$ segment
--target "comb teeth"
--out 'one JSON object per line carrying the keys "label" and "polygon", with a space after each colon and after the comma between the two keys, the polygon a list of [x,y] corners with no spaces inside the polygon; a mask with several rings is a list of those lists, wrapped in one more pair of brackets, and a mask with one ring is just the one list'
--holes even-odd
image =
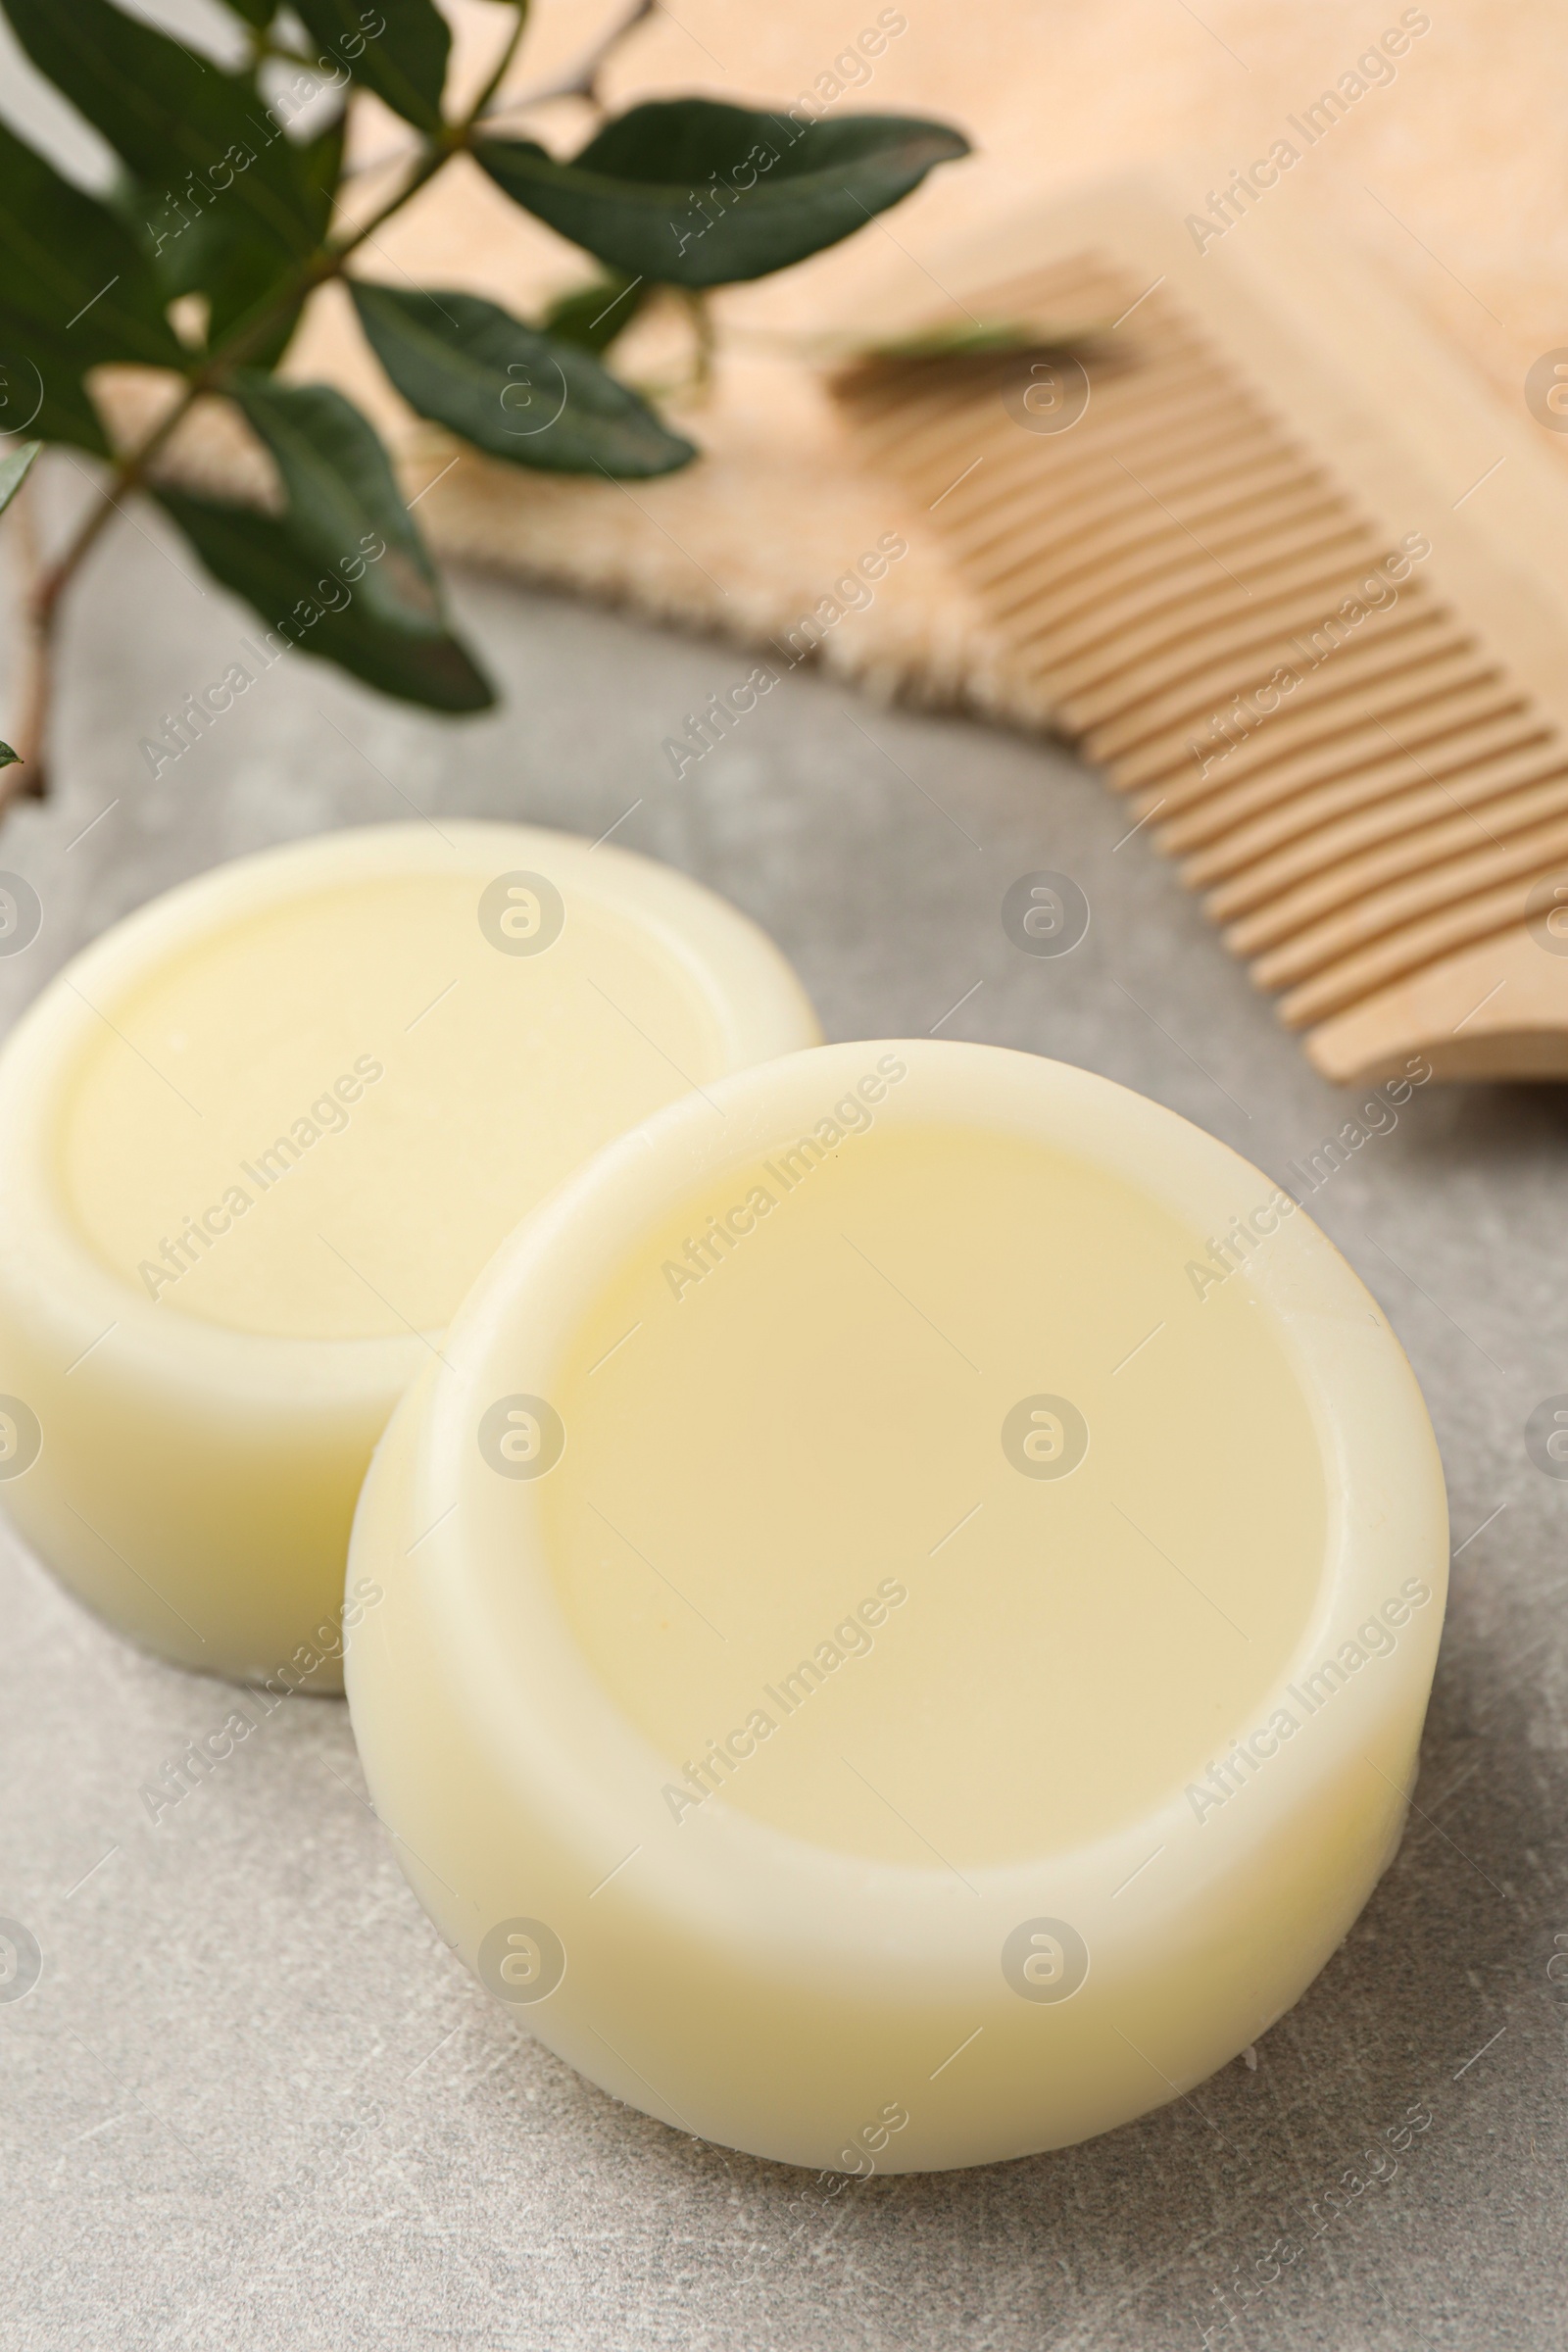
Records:
{"label": "comb teeth", "polygon": [[[1112,262],[1087,251],[990,290],[985,312],[1039,322],[1043,341],[1077,338],[1090,398],[1077,422],[1056,431],[1025,430],[1004,400],[1020,386],[1020,356],[861,363],[834,385],[864,449],[929,511],[991,621],[1003,668],[1050,699],[1058,723],[1136,804],[1216,924],[1293,1027],[1337,1016],[1438,959],[1521,924],[1527,888],[1568,861],[1568,745],[1551,717],[1446,599],[1436,575],[1401,554],[1321,453],[1294,435],[1253,383],[1158,282],[1150,291]],[[1390,557],[1405,564],[1401,580],[1371,574]]]}
{"label": "comb teeth", "polygon": [[1499,710],[1496,685],[1492,680],[1423,695],[1418,707],[1396,711],[1391,720],[1345,728],[1305,745],[1294,760],[1229,778],[1217,788],[1198,786],[1184,796],[1173,783],[1160,797],[1170,813],[1155,837],[1170,855],[1190,853],[1183,874],[1195,887],[1234,874],[1325,818],[1367,806],[1403,783],[1459,770],[1470,760],[1543,741],[1549,732],[1521,700]]}
{"label": "comb teeth", "polygon": [[[1371,804],[1335,817],[1324,805],[1332,795],[1313,795],[1302,832],[1269,857],[1256,854],[1256,828],[1243,828],[1233,837],[1243,870],[1205,897],[1205,908],[1214,921],[1230,923],[1229,944],[1244,955],[1290,933],[1295,911],[1310,912],[1303,891],[1316,891],[1316,911],[1343,905],[1379,880],[1417,869],[1450,847],[1456,851],[1523,829],[1526,823],[1568,808],[1563,781],[1568,762],[1559,753],[1535,747],[1478,762],[1470,746],[1452,773],[1460,787],[1457,791],[1435,770],[1424,770],[1428,781],[1397,792],[1381,776]],[[1372,787],[1371,777],[1350,780],[1357,796]],[[1239,918],[1250,916],[1256,929],[1249,935]],[[1340,787],[1341,797],[1348,802],[1351,788]],[[1195,881],[1190,863],[1183,879]]]}

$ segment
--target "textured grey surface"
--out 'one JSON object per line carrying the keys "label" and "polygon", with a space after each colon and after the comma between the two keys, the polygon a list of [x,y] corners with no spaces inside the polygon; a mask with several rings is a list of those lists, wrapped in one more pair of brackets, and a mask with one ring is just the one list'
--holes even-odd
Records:
{"label": "textured grey surface", "polygon": [[[683,2139],[579,2082],[472,1984],[419,1914],[366,1800],[342,1705],[293,1700],[154,1827],[140,1787],[227,1712],[224,1687],[143,1658],[87,1616],[0,1531],[0,1910],[28,1924],[45,1954],[36,1988],[0,2008],[0,2347],[706,2347],[1108,2348],[1180,2346],[1506,2347],[1561,2342],[1568,2257],[1562,1999],[1546,1969],[1568,1938],[1568,1648],[1562,1636],[1568,1490],[1530,1465],[1522,1427],[1540,1397],[1568,1386],[1564,1214],[1568,1093],[1430,1087],[1325,1186],[1313,1208],[1386,1306],[1425,1384],[1447,1466],[1458,1558],[1417,1804],[1403,1849],[1346,1946],[1254,2055],[1148,2120],[1068,2153],[964,2174],[831,2184]],[[501,713],[459,729],[392,709],[293,654],[156,783],[136,748],[179,695],[220,674],[247,619],[215,590],[201,594],[146,515],[117,531],[76,606],[68,651],[61,798],[11,819],[0,861],[33,880],[47,911],[36,945],[0,966],[0,1019],[8,1020],[74,947],[163,887],[230,855],[325,827],[443,811],[520,816],[624,842],[692,871],[756,915],[798,963],[832,1038],[931,1031],[1057,1054],[1149,1092],[1277,1173],[1336,1130],[1349,1105],[1313,1076],[1117,805],[1066,757],[961,723],[879,711],[799,672],[678,785],[659,747],[707,694],[745,674],[748,657],[475,581],[462,591],[467,618],[508,690]],[[1039,867],[1075,875],[1094,906],[1088,940],[1060,961],[1017,954],[998,919],[1005,886]]]}

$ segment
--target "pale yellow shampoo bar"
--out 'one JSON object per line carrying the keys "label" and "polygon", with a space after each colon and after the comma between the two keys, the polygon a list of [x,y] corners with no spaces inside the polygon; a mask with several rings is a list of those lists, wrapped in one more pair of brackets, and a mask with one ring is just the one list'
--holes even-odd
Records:
{"label": "pale yellow shampoo bar", "polygon": [[143,908],[86,950],[47,988],[0,1052],[0,1496],[45,1558],[92,1604],[139,1640],[187,1665],[255,1678],[304,1672],[320,1688],[338,1681],[347,1533],[364,1469],[389,1412],[485,1260],[518,1220],[605,1143],[677,1096],[818,1034],[801,987],[771,945],[736,911],[681,875],[626,853],[521,826],[451,822],[366,829],[277,849],[218,869]]}
{"label": "pale yellow shampoo bar", "polygon": [[1168,2099],[1246,2047],[1297,1997],[1342,1938],[1398,1842],[1442,1621],[1446,1525],[1441,1466],[1411,1372],[1372,1298],[1288,1195],[1207,1136],[1120,1087],[1035,1056],[927,1042],[825,1047],[742,1074],[662,1112],[592,1161],[498,1252],[393,1422],[363,1495],[351,1565],[385,1592],[351,1639],[347,1685],[370,1787],[419,1896],[494,1995],[598,2083],[678,2126],[768,2156],[854,2173],[984,2162],[1083,2137]]}

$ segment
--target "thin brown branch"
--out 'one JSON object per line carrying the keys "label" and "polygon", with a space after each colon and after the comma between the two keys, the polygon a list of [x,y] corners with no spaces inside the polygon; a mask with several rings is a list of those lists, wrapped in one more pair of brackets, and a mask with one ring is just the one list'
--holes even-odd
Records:
{"label": "thin brown branch", "polygon": [[469,130],[484,115],[511,67],[527,23],[529,0],[520,0],[512,31],[492,71],[481,87],[465,120],[465,130]]}
{"label": "thin brown branch", "polygon": [[9,801],[24,793],[41,799],[48,790],[48,732],[54,669],[54,641],[61,598],[126,492],[140,486],[155,459],[201,393],[202,387],[194,378],[164,418],[137,447],[117,461],[109,481],[58,558],[45,567],[34,562],[24,608],[25,670],[24,709],[17,747],[25,770],[0,769],[0,814]]}
{"label": "thin brown branch", "polygon": [[629,12],[584,54],[575,66],[559,78],[509,98],[492,110],[487,101],[481,112],[482,119],[494,120],[560,98],[578,97],[599,105],[598,82],[604,69],[618,44],[657,10],[660,0],[635,0]]}
{"label": "thin brown branch", "polygon": [[21,600],[23,618],[23,720],[19,760],[0,769],[0,815],[15,800],[42,796],[33,736],[48,706],[48,674],[39,675],[39,654],[47,662],[47,648],[37,648],[28,614],[41,568],[41,547],[36,507],[36,476],[24,484],[11,509],[21,575]]}
{"label": "thin brown branch", "polygon": [[16,799],[44,797],[47,787],[46,732],[51,706],[53,675],[53,631],[28,608],[24,644],[24,700],[17,744],[18,761],[0,769],[0,815]]}
{"label": "thin brown branch", "polygon": [[712,311],[705,289],[681,289],[682,297],[693,331],[693,358],[686,397],[694,404],[704,404],[712,394],[716,334]]}

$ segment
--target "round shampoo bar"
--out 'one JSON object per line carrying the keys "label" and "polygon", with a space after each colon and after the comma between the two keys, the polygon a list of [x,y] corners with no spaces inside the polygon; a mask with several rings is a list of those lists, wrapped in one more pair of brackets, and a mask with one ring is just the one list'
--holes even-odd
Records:
{"label": "round shampoo bar", "polygon": [[496,1998],[596,2083],[676,2127],[769,2158],[859,2174],[978,2164],[1078,2140],[1173,2098],[1243,2049],[1297,1999],[1344,1936],[1398,1842],[1443,1619],[1447,1529],[1439,1455],[1411,1370],[1367,1292],[1287,1193],[1180,1117],[1083,1070],[976,1045],[858,1043],[804,1052],[683,1100],[612,1145],[509,1238],[389,1426],[359,1507],[350,1573],[383,1595],[351,1636],[347,1687],[369,1786],[420,1900]]}
{"label": "round shampoo bar", "polygon": [[355,1500],[373,1446],[397,1398],[421,1363],[440,1361],[441,1330],[487,1258],[518,1219],[611,1139],[677,1096],[818,1037],[801,986],[770,943],[742,915],[678,873],[611,847],[510,824],[449,822],[356,830],[248,857],[172,891],[109,931],[47,986],[0,1052],[0,1495],[30,1542],[83,1598],[136,1640],[188,1666],[259,1680],[283,1674],[340,1688],[345,1558]]}

